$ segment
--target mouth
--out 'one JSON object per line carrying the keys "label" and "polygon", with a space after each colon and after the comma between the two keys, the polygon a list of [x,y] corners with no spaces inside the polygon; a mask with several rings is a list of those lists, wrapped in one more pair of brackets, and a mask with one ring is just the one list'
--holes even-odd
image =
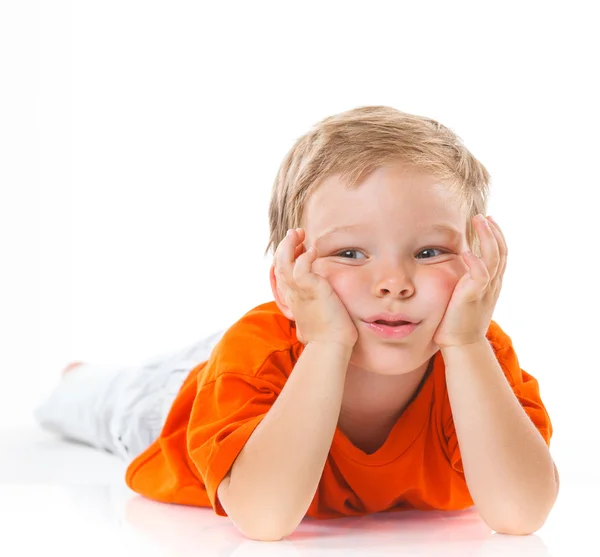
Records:
{"label": "mouth", "polygon": [[373,322],[364,321],[366,328],[379,337],[390,339],[401,339],[411,334],[415,330],[419,323],[416,323],[404,321],[396,321],[390,322],[382,320],[377,320]]}
{"label": "mouth", "polygon": [[376,321],[371,322],[378,324],[392,327],[396,327],[401,325],[405,325],[413,322],[408,321],[401,321],[403,320],[397,321],[376,320]]}

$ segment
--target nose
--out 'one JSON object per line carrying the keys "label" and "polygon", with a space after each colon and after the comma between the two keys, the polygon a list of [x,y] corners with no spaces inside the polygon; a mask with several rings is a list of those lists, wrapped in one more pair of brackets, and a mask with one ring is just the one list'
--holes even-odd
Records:
{"label": "nose", "polygon": [[412,278],[405,268],[398,264],[389,264],[380,267],[378,274],[373,283],[374,295],[380,297],[406,297],[412,295],[414,291],[414,283]]}

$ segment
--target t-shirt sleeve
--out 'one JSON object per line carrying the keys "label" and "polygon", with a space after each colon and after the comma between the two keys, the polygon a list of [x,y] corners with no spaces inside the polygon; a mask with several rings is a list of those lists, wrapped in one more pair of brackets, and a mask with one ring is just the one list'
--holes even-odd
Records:
{"label": "t-shirt sleeve", "polygon": [[[553,431],[550,417],[541,399],[538,381],[531,375],[521,368],[510,337],[492,320],[487,337],[508,382],[520,404],[549,447]],[[443,414],[444,424],[444,434],[447,444],[451,465],[457,471],[464,474],[460,450],[448,398],[446,397]]]}
{"label": "t-shirt sleeve", "polygon": [[293,368],[292,357],[288,350],[271,353],[259,370],[228,370],[217,374],[214,379],[198,385],[197,393],[192,410],[188,430],[188,449],[191,459],[202,478],[211,504],[217,515],[228,516],[217,497],[217,488],[230,469],[247,441],[274,403],[281,391],[285,380],[284,371]]}

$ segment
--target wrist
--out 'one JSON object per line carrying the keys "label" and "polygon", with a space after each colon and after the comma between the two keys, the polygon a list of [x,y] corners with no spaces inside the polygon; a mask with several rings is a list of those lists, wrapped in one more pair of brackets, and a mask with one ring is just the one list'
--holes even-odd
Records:
{"label": "wrist", "polygon": [[310,341],[306,344],[305,349],[311,346],[318,350],[326,351],[326,352],[335,354],[340,356],[345,357],[349,360],[353,350],[355,344],[344,343],[346,342],[330,341]]}
{"label": "wrist", "polygon": [[475,351],[479,350],[483,347],[487,348],[491,347],[487,338],[488,337],[484,337],[472,342],[462,344],[450,345],[440,347],[441,355],[447,354],[449,355],[453,353],[468,351]]}

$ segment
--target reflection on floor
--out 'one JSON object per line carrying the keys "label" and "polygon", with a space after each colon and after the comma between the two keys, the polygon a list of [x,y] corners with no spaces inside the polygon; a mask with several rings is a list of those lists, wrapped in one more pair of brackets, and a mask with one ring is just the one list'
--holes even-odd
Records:
{"label": "reflection on floor", "polygon": [[291,536],[279,542],[257,542],[244,538],[227,518],[218,516],[210,509],[161,504],[140,497],[125,486],[123,479],[125,464],[116,457],[31,427],[13,430],[0,430],[0,553],[9,556],[35,556],[57,549],[62,556],[88,555],[201,556],[268,556],[365,555],[413,556],[418,555],[453,557],[515,555],[521,557],[572,556],[574,547],[585,548],[583,555],[600,555],[600,550],[594,533],[596,526],[591,505],[600,499],[599,485],[566,485],[562,473],[560,497],[550,517],[542,529],[530,536],[507,536],[495,533],[488,528],[474,509],[452,513],[415,511],[324,521],[305,519]]}

